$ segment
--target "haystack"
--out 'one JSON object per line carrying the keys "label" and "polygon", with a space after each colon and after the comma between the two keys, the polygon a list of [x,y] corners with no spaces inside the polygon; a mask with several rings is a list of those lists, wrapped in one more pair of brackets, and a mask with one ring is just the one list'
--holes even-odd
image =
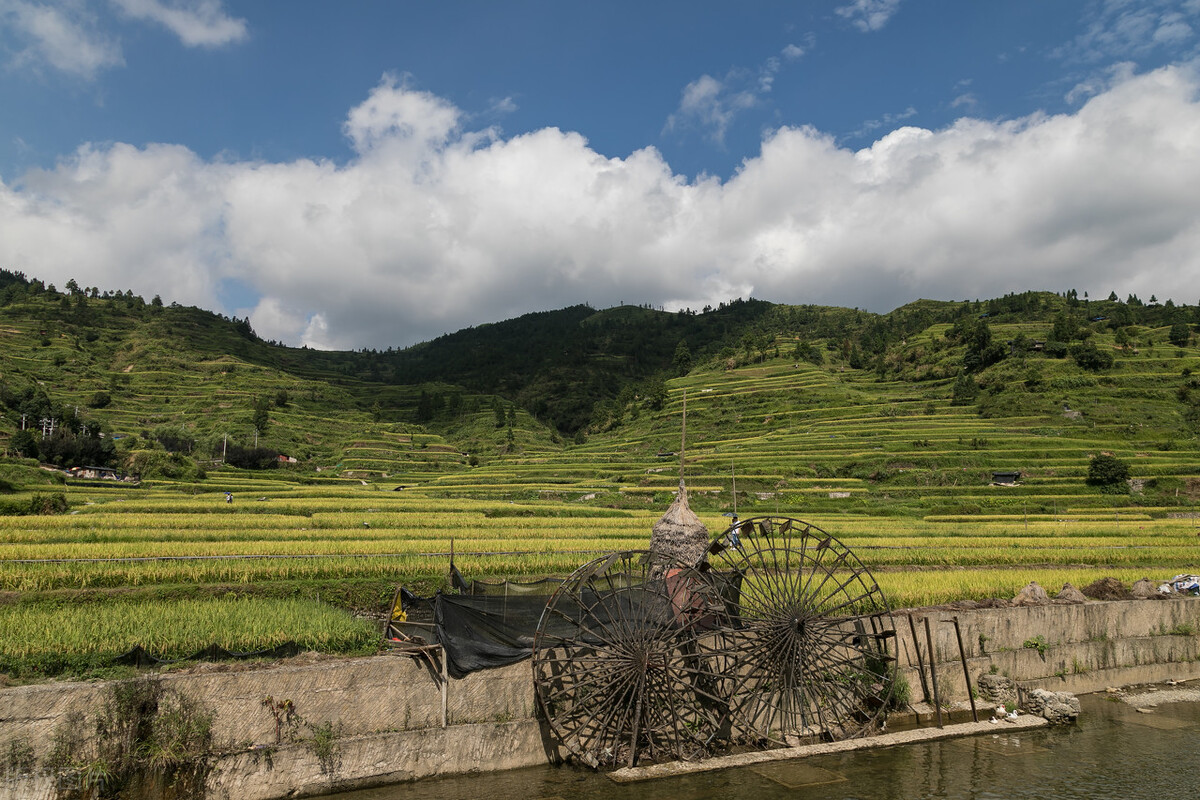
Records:
{"label": "haystack", "polygon": [[1062,590],[1057,594],[1056,599],[1061,602],[1065,603],[1078,604],[1085,603],[1087,598],[1080,590],[1069,583],[1064,583]]}
{"label": "haystack", "polygon": [[694,565],[699,563],[709,543],[709,532],[694,512],[689,509],[686,488],[681,478],[677,496],[662,517],[653,525],[650,546],[650,551],[671,556],[687,565]]}
{"label": "haystack", "polygon": [[1014,598],[1012,602],[1014,606],[1029,606],[1046,605],[1050,603],[1049,596],[1045,589],[1036,583],[1036,581],[1032,581],[1020,590]]}

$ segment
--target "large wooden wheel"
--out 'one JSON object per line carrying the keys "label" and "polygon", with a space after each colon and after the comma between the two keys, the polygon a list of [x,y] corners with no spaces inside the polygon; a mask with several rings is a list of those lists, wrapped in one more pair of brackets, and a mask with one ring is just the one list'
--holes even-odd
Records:
{"label": "large wooden wheel", "polygon": [[728,735],[729,681],[733,672],[727,640],[729,625],[719,579],[666,557],[643,551],[628,551],[596,559],[575,571],[548,601],[535,636],[533,662],[536,697],[550,729],[575,758],[595,768],[630,765],[647,760],[691,759],[703,756],[713,739]]}
{"label": "large wooden wheel", "polygon": [[735,737],[751,743],[787,746],[861,736],[876,729],[888,704],[895,680],[895,658],[887,651],[890,638],[894,650],[894,626],[885,597],[868,571],[846,546],[814,525],[786,517],[762,517],[738,522],[711,543],[705,567],[737,591],[728,591],[730,627],[727,645],[737,661],[735,688],[730,700]]}

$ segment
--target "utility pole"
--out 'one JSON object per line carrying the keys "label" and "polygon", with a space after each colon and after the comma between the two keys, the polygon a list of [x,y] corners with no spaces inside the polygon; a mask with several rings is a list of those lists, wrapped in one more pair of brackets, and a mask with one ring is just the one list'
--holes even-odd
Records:
{"label": "utility pole", "polygon": [[227,446],[227,442],[228,434],[226,433],[223,438],[222,457],[222,463],[225,463],[226,452]]}

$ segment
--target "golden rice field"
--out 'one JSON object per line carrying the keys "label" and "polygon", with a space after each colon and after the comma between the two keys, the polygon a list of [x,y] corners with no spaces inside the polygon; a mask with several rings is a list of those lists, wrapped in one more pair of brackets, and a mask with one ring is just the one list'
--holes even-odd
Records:
{"label": "golden rice field", "polygon": [[[566,573],[596,554],[647,546],[650,528],[662,510],[611,509],[576,503],[433,498],[416,491],[388,492],[375,486],[295,487],[280,484],[272,493],[263,488],[228,505],[220,493],[191,494],[165,489],[94,492],[72,489],[73,513],[55,516],[0,517],[0,591],[29,592],[175,584],[259,584],[275,581],[402,580],[445,574],[452,548],[461,571],[477,577],[527,577]],[[1163,578],[1194,568],[1198,527],[1191,518],[1151,518],[1152,509],[1123,514],[1068,513],[1058,516],[995,515],[901,518],[828,513],[809,520],[848,545],[863,563],[895,582],[894,574],[952,567],[957,580],[898,583],[894,602],[902,605],[1012,594],[1038,569],[1083,575],[1089,570],[1133,570]],[[723,515],[700,513],[714,536],[729,522]]]}
{"label": "golden rice field", "polygon": [[305,599],[277,600],[239,598],[214,600],[179,600],[150,603],[122,601],[75,606],[29,605],[0,606],[0,670],[12,673],[41,672],[52,674],[64,670],[99,666],[139,644],[160,658],[179,660],[213,643],[233,652],[250,652],[274,647],[293,640],[305,649],[329,652],[373,652],[378,635],[374,626],[328,605]]}

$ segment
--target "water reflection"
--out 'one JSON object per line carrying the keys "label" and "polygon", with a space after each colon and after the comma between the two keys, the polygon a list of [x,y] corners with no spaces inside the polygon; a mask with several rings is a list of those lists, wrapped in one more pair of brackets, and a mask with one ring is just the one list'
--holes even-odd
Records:
{"label": "water reflection", "polygon": [[1008,733],[1001,724],[992,735],[777,763],[628,785],[617,785],[601,775],[572,768],[534,768],[487,775],[424,781],[328,796],[327,800],[459,800],[466,797],[489,800],[629,800],[652,797],[667,800],[905,800],[928,798],[984,800],[1156,800],[1195,795],[1200,769],[1200,703],[1166,705],[1147,715],[1101,697],[1084,697],[1081,723],[1066,729]]}

